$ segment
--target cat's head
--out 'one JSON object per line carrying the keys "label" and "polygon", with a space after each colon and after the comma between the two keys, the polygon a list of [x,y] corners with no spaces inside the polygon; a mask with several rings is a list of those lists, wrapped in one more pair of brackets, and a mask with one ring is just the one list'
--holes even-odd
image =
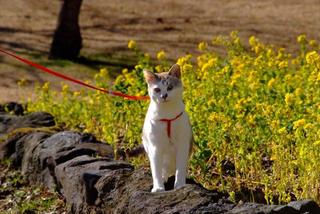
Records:
{"label": "cat's head", "polygon": [[168,72],[158,73],[157,74],[146,70],[144,70],[144,76],[146,81],[148,85],[148,92],[151,99],[157,103],[164,103],[169,102],[178,101],[182,100],[182,95],[183,89],[181,79],[181,74],[180,67],[177,63],[170,68]]}

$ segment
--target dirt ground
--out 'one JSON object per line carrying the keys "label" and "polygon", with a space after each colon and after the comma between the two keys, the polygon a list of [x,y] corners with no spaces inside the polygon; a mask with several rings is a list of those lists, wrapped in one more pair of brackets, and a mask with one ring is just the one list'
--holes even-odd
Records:
{"label": "dirt ground", "polygon": [[[127,42],[131,39],[136,40],[143,51],[148,52],[154,57],[156,52],[162,49],[168,53],[169,58],[173,60],[186,53],[195,53],[197,45],[200,41],[210,41],[215,35],[227,35],[234,30],[238,30],[241,37],[246,40],[250,35],[254,35],[264,42],[287,48],[292,51],[297,48],[296,37],[304,32],[310,38],[320,41],[320,0],[270,0],[266,1],[260,0],[203,0],[199,1],[189,0],[124,0],[120,1],[108,0],[92,0],[84,1],[81,10],[80,22],[83,39],[82,54],[102,54],[106,56],[123,56],[127,54]],[[23,56],[29,57],[35,55],[45,58],[48,52],[60,7],[61,1],[55,0],[0,0],[0,47],[19,52]],[[56,82],[60,80],[36,72],[31,68],[0,54],[0,102],[19,100],[22,96],[28,96],[36,81],[42,82],[48,80]],[[74,66],[70,74],[83,78],[90,77],[90,71],[80,66]],[[26,90],[20,90],[15,83],[22,78],[27,79],[30,84]],[[77,70],[87,70],[82,73]],[[59,69],[64,71],[63,67]]]}

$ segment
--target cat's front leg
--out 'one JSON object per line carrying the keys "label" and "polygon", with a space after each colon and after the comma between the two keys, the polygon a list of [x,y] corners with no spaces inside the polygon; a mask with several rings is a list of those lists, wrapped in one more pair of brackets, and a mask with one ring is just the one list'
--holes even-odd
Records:
{"label": "cat's front leg", "polygon": [[182,187],[186,184],[187,168],[188,163],[189,151],[189,147],[187,146],[182,146],[177,150],[176,157],[176,166],[175,181],[174,188],[177,189],[181,188]]}
{"label": "cat's front leg", "polygon": [[152,175],[153,181],[153,187],[151,191],[152,192],[160,192],[165,190],[162,175],[162,166],[163,162],[161,154],[157,150],[156,148],[151,148],[153,149],[149,149],[149,157]]}

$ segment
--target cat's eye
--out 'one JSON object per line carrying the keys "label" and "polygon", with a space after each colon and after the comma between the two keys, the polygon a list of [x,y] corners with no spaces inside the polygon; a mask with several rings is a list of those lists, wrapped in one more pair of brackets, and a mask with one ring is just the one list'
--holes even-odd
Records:
{"label": "cat's eye", "polygon": [[172,90],[173,88],[172,84],[171,86],[170,84],[167,88],[168,91]]}
{"label": "cat's eye", "polygon": [[162,90],[159,88],[154,88],[154,90],[157,94],[158,93]]}

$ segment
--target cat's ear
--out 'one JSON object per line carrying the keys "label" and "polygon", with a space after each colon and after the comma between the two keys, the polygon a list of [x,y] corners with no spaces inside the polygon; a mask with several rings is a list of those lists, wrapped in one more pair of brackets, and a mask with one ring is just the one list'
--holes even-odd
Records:
{"label": "cat's ear", "polygon": [[169,70],[169,75],[173,76],[179,79],[181,78],[181,74],[180,67],[178,64],[174,64]]}
{"label": "cat's ear", "polygon": [[154,83],[158,81],[158,76],[154,73],[145,69],[143,71],[144,77],[147,83],[149,84]]}

